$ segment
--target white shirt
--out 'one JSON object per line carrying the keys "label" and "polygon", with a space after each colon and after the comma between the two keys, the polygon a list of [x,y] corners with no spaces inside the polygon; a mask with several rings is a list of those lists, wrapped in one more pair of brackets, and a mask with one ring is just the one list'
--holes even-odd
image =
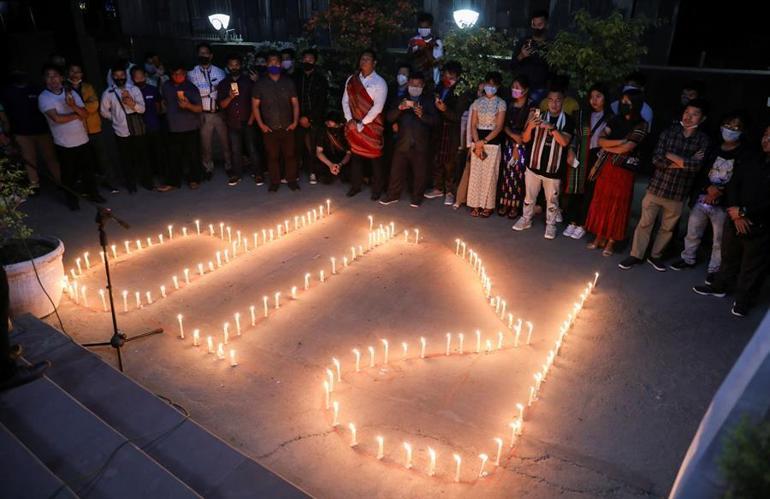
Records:
{"label": "white shirt", "polygon": [[[53,138],[54,143],[59,146],[67,148],[73,148],[86,144],[89,140],[84,122],[80,119],[73,120],[65,123],[56,123],[45,113],[50,110],[54,110],[61,115],[66,115],[74,113],[65,100],[65,92],[63,88],[59,94],[54,93],[45,88],[38,97],[38,108],[45,116],[50,128]],[[73,98],[77,106],[84,107],[84,104],[77,92],[71,92]]]}
{"label": "white shirt", "polygon": [[[357,76],[366,89],[367,93],[373,100],[373,104],[366,116],[361,120],[364,125],[371,123],[383,111],[387,98],[388,89],[386,81],[374,71],[369,76],[365,77],[359,72]],[[355,75],[351,75],[345,82],[345,89],[342,100],[342,104],[344,115],[347,121],[353,119],[349,104],[349,98],[347,90],[348,82]]]}
{"label": "white shirt", "polygon": [[217,91],[217,87],[220,82],[226,78],[225,72],[216,66],[210,64],[208,68],[204,68],[197,64],[187,75],[189,81],[197,87],[201,96],[201,102],[204,112],[216,110]]}
{"label": "white shirt", "polygon": [[126,107],[124,112],[119,97],[122,90],[114,86],[104,91],[101,98],[100,109],[101,116],[106,119],[111,120],[114,132],[119,137],[128,137],[130,134],[127,121],[126,113],[130,114],[137,113],[142,114],[145,110],[145,105],[141,91],[138,87],[126,85],[124,88],[135,102],[135,111]]}
{"label": "white shirt", "polygon": [[[127,85],[134,85],[131,77],[131,70],[136,64],[129,62],[126,72]],[[107,80],[107,87],[110,88],[114,86],[114,81],[112,77],[112,71],[110,68],[107,73],[106,82]]]}

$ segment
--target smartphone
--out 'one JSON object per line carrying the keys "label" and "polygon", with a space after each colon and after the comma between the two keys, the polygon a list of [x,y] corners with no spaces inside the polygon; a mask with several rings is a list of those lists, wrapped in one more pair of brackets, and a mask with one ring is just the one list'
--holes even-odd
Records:
{"label": "smartphone", "polygon": [[537,119],[540,119],[541,117],[541,110],[539,109],[535,109],[534,113],[534,117]]}
{"label": "smartphone", "polygon": [[231,91],[233,91],[237,97],[239,94],[238,83],[236,82],[231,82]]}
{"label": "smartphone", "polygon": [[185,98],[184,91],[180,90],[178,90],[177,93],[177,97],[179,100],[183,100]]}
{"label": "smartphone", "polygon": [[405,106],[408,108],[414,108],[415,106],[415,102],[411,100],[406,100],[405,102]]}

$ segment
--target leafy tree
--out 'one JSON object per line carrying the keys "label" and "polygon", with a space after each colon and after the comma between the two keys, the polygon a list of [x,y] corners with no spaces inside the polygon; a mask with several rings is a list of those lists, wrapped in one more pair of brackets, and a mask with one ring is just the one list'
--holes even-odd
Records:
{"label": "leafy tree", "polygon": [[757,424],[751,423],[745,415],[740,422],[726,439],[719,462],[722,472],[728,483],[728,488],[724,497],[730,499],[742,499],[765,498],[770,497],[770,421],[765,420]]}
{"label": "leafy tree", "polygon": [[512,43],[501,33],[492,28],[474,27],[462,29],[454,29],[448,32],[443,38],[447,60],[455,60],[461,63],[463,68],[463,78],[458,84],[459,91],[475,90],[476,86],[484,77],[487,72],[498,69],[509,60]]}
{"label": "leafy tree", "polygon": [[567,75],[580,96],[585,96],[592,84],[599,82],[610,84],[620,83],[623,77],[638,66],[640,57],[647,53],[647,48],[641,44],[641,38],[650,23],[644,19],[625,19],[621,13],[616,11],[605,17],[592,17],[586,10],[579,10],[574,17],[574,30],[559,32],[546,51],[545,57],[552,70],[557,73]]}

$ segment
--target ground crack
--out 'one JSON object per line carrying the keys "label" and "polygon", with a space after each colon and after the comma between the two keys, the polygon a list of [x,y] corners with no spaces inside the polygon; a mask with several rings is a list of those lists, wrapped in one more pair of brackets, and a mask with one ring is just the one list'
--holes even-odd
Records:
{"label": "ground crack", "polygon": [[334,430],[327,430],[327,431],[315,433],[299,435],[283,442],[270,451],[266,453],[256,456],[256,459],[265,459],[270,457],[285,447],[296,442],[310,438],[321,437],[334,433]]}

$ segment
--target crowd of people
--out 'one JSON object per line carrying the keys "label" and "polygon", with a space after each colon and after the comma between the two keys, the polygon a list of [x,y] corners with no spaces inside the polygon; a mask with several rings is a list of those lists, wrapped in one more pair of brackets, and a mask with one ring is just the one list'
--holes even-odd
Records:
{"label": "crowd of people", "polygon": [[[165,68],[155,53],[147,55],[144,65],[132,64],[124,53],[107,74],[107,89],[99,96],[78,63],[46,65],[43,71],[44,89],[40,92],[19,73],[2,93],[3,141],[17,143],[33,189],[39,189],[38,156],[42,158],[56,181],[64,185],[69,208],[77,210],[79,194],[101,203],[100,186],[116,193],[119,181],[130,194],[140,187],[165,193],[186,185],[192,190],[213,178],[215,144],[221,153],[230,186],[249,178],[274,193],[283,183],[296,192],[305,174],[309,184],[349,181],[348,196],[356,196],[368,185],[371,199],[385,206],[398,202],[405,190],[412,208],[434,199],[477,218],[508,217],[514,231],[529,230],[542,212],[547,240],[561,235],[577,241],[592,233],[588,248],[610,257],[627,235],[636,174],[652,171],[627,257],[618,264],[625,271],[645,261],[658,271],[694,268],[707,227],[711,226],[711,247],[705,283],[692,289],[702,295],[721,296],[734,289],[733,315],[745,316],[759,292],[770,265],[770,126],[761,130],[761,144],[751,142],[747,118],[738,110],[720,118],[717,137],[705,132],[709,109],[697,82],[682,88],[681,105],[667,117],[648,159],[641,152],[650,135],[654,112],[645,99],[645,75],[634,71],[617,94],[598,81],[581,101],[570,95],[568,79],[550,72],[543,52],[549,44],[547,11],[532,13],[531,35],[516,44],[510,63],[511,86],[503,86],[504,74],[491,70],[480,83],[465,80],[462,66],[448,56],[428,14],[419,15],[417,33],[407,44],[407,56],[390,81],[377,72],[378,54],[369,48],[360,54],[357,70],[345,80],[341,101],[329,98],[330,86],[315,49],[303,50],[298,64],[293,49],[253,54],[247,65],[239,54],[227,55],[224,70],[214,64],[212,48],[206,43],[197,44],[198,64],[191,68],[179,63]],[[664,253],[677,231],[686,202],[690,207],[682,256],[667,266]],[[103,119],[110,124],[118,149],[119,171],[105,161]],[[460,81],[470,83],[471,91],[458,91]]]}

